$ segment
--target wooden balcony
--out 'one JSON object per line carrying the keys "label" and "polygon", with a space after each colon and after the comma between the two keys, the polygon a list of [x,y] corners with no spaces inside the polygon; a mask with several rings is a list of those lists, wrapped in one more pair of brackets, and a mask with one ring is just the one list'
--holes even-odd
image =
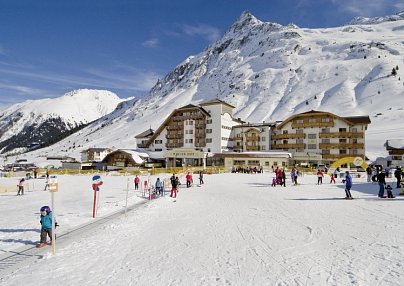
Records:
{"label": "wooden balcony", "polygon": [[319,138],[364,138],[364,133],[362,132],[320,132],[319,134]]}
{"label": "wooden balcony", "polygon": [[271,135],[271,139],[275,140],[290,139],[302,139],[306,138],[306,134],[302,133],[289,133],[285,134],[279,134]]}
{"label": "wooden balcony", "polygon": [[322,154],[323,161],[324,160],[337,160],[346,157],[363,157],[363,154]]}
{"label": "wooden balcony", "polygon": [[319,149],[364,149],[364,143],[320,143],[319,145]]}
{"label": "wooden balcony", "polygon": [[257,146],[251,146],[247,145],[246,147],[246,151],[259,151],[260,150],[259,146],[255,145]]}
{"label": "wooden balcony", "polygon": [[174,130],[179,130],[183,129],[183,125],[169,125],[166,127],[167,131]]}
{"label": "wooden balcony", "polygon": [[183,143],[167,143],[166,146],[166,148],[179,148],[183,147]]}
{"label": "wooden balcony", "polygon": [[258,142],[260,141],[260,137],[256,136],[247,136],[246,139],[247,142]]}
{"label": "wooden balcony", "polygon": [[177,121],[191,120],[195,120],[204,119],[205,117],[204,115],[200,114],[193,114],[191,115],[176,115],[172,117],[172,120]]}
{"label": "wooden balcony", "polygon": [[305,144],[275,144],[277,145],[272,145],[271,148],[274,149],[305,149]]}
{"label": "wooden balcony", "polygon": [[315,128],[330,127],[334,127],[334,122],[304,122],[302,123],[292,122],[291,127],[294,128]]}

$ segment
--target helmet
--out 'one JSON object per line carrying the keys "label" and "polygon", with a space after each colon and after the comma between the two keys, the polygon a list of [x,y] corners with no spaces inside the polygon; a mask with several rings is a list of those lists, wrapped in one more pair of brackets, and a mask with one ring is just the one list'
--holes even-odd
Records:
{"label": "helmet", "polygon": [[40,209],[41,212],[46,211],[48,213],[51,211],[49,206],[42,206]]}

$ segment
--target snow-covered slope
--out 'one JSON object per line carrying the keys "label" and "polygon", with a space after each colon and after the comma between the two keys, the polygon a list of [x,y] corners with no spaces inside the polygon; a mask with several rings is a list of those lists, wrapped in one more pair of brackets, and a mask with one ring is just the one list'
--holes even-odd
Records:
{"label": "snow-covered slope", "polygon": [[[262,22],[249,13],[245,11],[219,40],[197,55],[188,57],[154,86],[145,98],[125,102],[119,109],[48,149],[41,150],[41,154],[65,152],[77,157],[80,150],[93,146],[104,146],[130,148],[135,148],[135,135],[151,127],[156,129],[175,108],[191,103],[196,104],[209,99],[218,98],[226,101],[235,106],[235,116],[250,122],[255,122],[283,120],[294,114],[314,109],[331,112],[341,116],[370,115],[372,122],[368,129],[366,143],[369,158],[386,154],[383,145],[385,140],[404,136],[402,125],[404,117],[404,39],[404,21],[397,18],[396,21],[382,21],[369,25],[359,24],[323,29],[310,29],[300,28],[294,25],[283,26],[275,23]],[[393,67],[398,74],[392,76]]]}
{"label": "snow-covered slope", "polygon": [[41,144],[46,144],[51,137],[63,136],[67,132],[74,130],[107,114],[111,113],[122,100],[114,93],[108,91],[83,89],[81,90],[76,90],[54,99],[30,100],[12,106],[8,108],[0,113],[0,149],[7,151],[20,147],[25,147],[28,143],[37,142]]}

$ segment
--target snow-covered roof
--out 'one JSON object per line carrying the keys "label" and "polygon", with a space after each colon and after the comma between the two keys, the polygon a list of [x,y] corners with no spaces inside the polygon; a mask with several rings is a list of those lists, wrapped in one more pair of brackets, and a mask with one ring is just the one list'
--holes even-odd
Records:
{"label": "snow-covered roof", "polygon": [[393,139],[391,140],[387,140],[386,143],[386,148],[389,149],[404,149],[404,139]]}

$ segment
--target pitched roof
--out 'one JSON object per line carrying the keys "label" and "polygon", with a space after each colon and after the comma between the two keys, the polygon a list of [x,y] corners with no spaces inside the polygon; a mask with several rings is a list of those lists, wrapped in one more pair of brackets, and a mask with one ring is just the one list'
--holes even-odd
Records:
{"label": "pitched roof", "polygon": [[358,116],[342,117],[329,112],[324,111],[320,111],[312,110],[311,111],[295,114],[283,121],[277,126],[278,129],[285,125],[287,123],[293,120],[294,118],[299,117],[303,115],[305,117],[312,115],[324,114],[344,121],[351,125],[358,124],[367,124],[371,123],[369,116]]}
{"label": "pitched roof", "polygon": [[353,116],[349,117],[342,117],[349,121],[355,124],[359,123],[366,124],[370,124],[371,122],[369,116]]}
{"label": "pitched roof", "polygon": [[385,146],[387,150],[400,149],[404,149],[404,139],[394,139],[390,140],[387,140],[385,144]]}
{"label": "pitched roof", "polygon": [[212,100],[208,100],[210,101],[203,102],[199,104],[201,106],[208,105],[223,104],[228,106],[232,108],[234,108],[236,107],[222,100],[218,99],[214,99]]}
{"label": "pitched roof", "polygon": [[151,136],[155,133],[154,132],[150,127],[149,129],[135,136],[135,138],[143,138]]}

